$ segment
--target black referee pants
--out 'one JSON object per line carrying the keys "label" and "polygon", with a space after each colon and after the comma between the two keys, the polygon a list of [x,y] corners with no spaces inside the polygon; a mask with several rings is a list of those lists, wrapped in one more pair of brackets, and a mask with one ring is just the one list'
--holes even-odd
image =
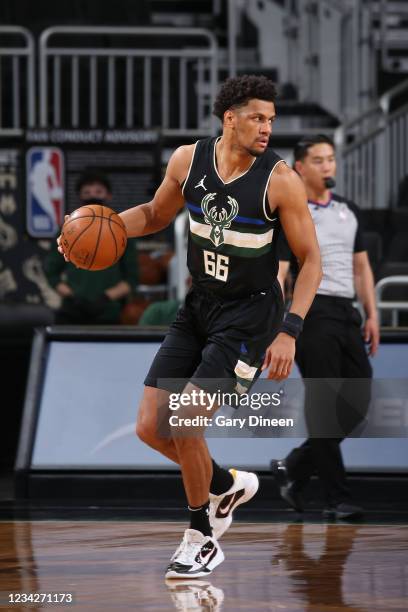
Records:
{"label": "black referee pants", "polygon": [[[362,318],[350,299],[317,295],[305,320],[303,331],[297,342],[296,361],[303,378],[316,380],[305,382],[305,416],[309,437],[300,447],[293,450],[286,459],[289,477],[304,486],[313,474],[317,474],[323,486],[327,505],[334,505],[346,501],[350,498],[340,446],[340,442],[360,424],[367,413],[370,399],[370,380],[372,376],[372,369],[368,358],[361,331]],[[330,381],[315,381],[324,378],[333,379],[341,379],[337,385]],[[327,432],[338,431],[335,437],[325,437],[325,427]]]}

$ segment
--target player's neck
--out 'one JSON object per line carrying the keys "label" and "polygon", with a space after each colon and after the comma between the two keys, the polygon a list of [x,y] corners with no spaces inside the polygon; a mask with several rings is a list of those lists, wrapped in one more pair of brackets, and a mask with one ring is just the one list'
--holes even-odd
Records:
{"label": "player's neck", "polygon": [[306,189],[308,201],[320,204],[328,204],[331,197],[331,193],[329,189],[318,190],[314,189],[307,185]]}
{"label": "player's neck", "polygon": [[218,173],[224,181],[228,181],[248,171],[254,162],[256,158],[245,151],[237,147],[223,135],[216,144],[215,153],[215,161]]}

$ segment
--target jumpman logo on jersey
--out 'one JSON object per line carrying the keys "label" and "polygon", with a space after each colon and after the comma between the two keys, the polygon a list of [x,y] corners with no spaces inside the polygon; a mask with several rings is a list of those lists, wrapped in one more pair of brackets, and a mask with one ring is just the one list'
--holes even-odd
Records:
{"label": "jumpman logo on jersey", "polygon": [[204,175],[203,177],[195,187],[196,188],[202,187],[206,192],[207,190],[207,189],[204,184],[204,180],[205,180],[207,175]]}

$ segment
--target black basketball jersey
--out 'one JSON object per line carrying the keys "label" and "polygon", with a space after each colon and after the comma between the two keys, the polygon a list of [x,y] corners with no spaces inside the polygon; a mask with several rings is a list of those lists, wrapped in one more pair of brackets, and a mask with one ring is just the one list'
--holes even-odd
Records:
{"label": "black basketball jersey", "polygon": [[182,189],[189,214],[189,231],[187,264],[195,285],[200,286],[223,298],[241,297],[272,287],[277,275],[278,263],[276,247],[280,226],[278,212],[271,213],[268,202],[267,189],[270,177],[276,165],[283,160],[273,151],[268,149],[261,155],[255,158],[250,168],[243,174],[225,183],[219,176],[216,165],[215,146],[218,138],[206,138],[196,143],[190,169]]}

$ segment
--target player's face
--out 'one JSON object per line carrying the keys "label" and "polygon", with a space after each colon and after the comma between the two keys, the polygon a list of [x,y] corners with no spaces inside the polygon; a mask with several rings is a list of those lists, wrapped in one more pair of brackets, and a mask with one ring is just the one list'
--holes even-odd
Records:
{"label": "player's face", "polygon": [[105,201],[107,202],[111,200],[111,195],[104,185],[98,182],[93,183],[85,184],[81,189],[79,193],[79,199],[82,201],[89,201],[94,199],[100,201]]}
{"label": "player's face", "polygon": [[232,111],[232,117],[231,126],[234,133],[234,139],[236,147],[242,149],[249,154],[256,157],[261,155],[266,151],[272,130],[272,124],[276,116],[274,103],[257,99],[251,99],[246,105]]}
{"label": "player's face", "polygon": [[327,143],[320,143],[314,145],[309,148],[306,156],[303,161],[296,162],[296,169],[299,173],[306,184],[317,191],[325,189],[324,179],[330,177],[335,177],[336,171],[336,165],[335,152],[332,146]]}

